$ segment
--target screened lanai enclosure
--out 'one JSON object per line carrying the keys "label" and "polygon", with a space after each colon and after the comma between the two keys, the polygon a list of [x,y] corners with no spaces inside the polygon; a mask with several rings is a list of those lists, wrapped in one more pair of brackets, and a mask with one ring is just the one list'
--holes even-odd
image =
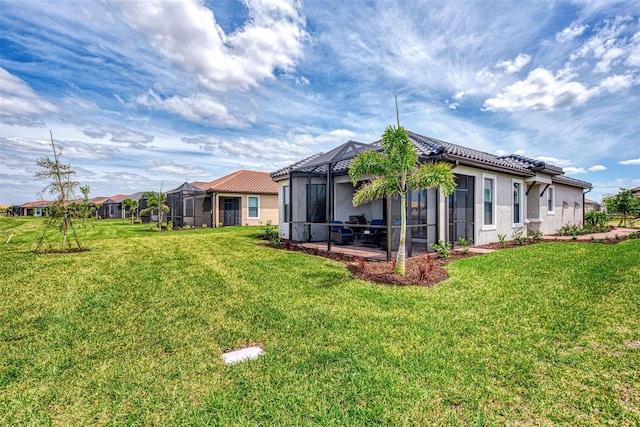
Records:
{"label": "screened lanai enclosure", "polygon": [[[283,216],[280,225],[281,236],[296,242],[325,243],[327,251],[344,251],[339,249],[347,247],[366,247],[387,255],[385,259],[390,259],[393,251],[397,251],[400,229],[400,200],[396,198],[381,199],[354,207],[353,198],[356,191],[368,182],[365,178],[354,186],[348,175],[349,164],[356,155],[364,151],[381,149],[380,143],[368,144],[350,141],[328,152],[312,156],[294,165],[272,174],[273,179],[280,183]],[[430,251],[430,245],[437,242],[438,230],[438,191],[433,188],[417,191],[411,191],[407,199],[407,230],[406,239],[408,256],[414,256]]]}

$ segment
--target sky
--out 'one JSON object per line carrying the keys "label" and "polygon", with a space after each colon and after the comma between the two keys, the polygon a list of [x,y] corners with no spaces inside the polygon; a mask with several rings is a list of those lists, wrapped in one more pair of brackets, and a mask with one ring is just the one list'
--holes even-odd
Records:
{"label": "sky", "polygon": [[349,140],[369,143],[378,140],[387,126],[396,123],[395,100],[397,96],[401,125],[414,132],[497,155],[520,154],[562,167],[568,176],[592,183],[593,189],[586,197],[599,202],[603,196],[640,185],[640,1],[469,1],[219,0],[141,1],[128,0],[64,1],[0,0],[0,204],[19,204],[53,196],[40,193],[47,183],[34,179],[37,158],[52,156],[50,134],[62,149],[61,161],[76,171],[75,180],[90,187],[90,197],[172,189],[185,182],[212,180],[240,169],[273,171],[317,152],[327,151]]}

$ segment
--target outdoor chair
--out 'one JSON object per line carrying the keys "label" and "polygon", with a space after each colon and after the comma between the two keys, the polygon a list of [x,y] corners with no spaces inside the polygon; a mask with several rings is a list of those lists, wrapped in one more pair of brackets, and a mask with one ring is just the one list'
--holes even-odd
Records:
{"label": "outdoor chair", "polygon": [[354,233],[352,229],[344,226],[342,221],[331,221],[331,241],[335,243],[343,245],[349,243],[353,243],[355,239]]}
{"label": "outdoor chair", "polygon": [[[382,228],[373,227],[363,234],[362,239],[363,244],[370,244],[376,246],[380,245],[380,237],[384,229]],[[380,219],[373,219],[370,224],[372,226],[384,226],[384,220]]]}

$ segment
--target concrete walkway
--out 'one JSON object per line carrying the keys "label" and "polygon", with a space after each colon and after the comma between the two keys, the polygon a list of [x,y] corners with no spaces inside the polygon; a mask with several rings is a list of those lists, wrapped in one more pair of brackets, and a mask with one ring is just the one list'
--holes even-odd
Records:
{"label": "concrete walkway", "polygon": [[542,236],[542,240],[548,240],[569,241],[574,240],[585,241],[595,239],[595,240],[602,239],[608,239],[617,237],[625,237],[632,233],[636,232],[640,232],[640,230],[636,229],[622,228],[615,228],[609,232],[581,235],[575,236],[564,236],[546,235]]}

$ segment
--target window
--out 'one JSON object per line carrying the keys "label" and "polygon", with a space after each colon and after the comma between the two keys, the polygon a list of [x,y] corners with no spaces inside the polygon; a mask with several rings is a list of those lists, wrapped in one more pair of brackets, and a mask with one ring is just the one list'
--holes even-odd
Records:
{"label": "window", "polygon": [[492,230],[496,229],[496,209],[495,205],[496,199],[496,176],[492,175],[483,175],[483,230]]}
{"label": "window", "polygon": [[185,212],[184,216],[187,217],[194,217],[194,199],[192,198],[187,198],[189,199],[185,199]]}
{"label": "window", "polygon": [[247,197],[248,207],[248,218],[253,219],[258,219],[259,217],[259,197],[257,196],[249,196]]}
{"label": "window", "polygon": [[288,186],[284,186],[283,189],[283,204],[284,218],[284,222],[290,222],[290,187]]}
{"label": "window", "polygon": [[513,227],[522,227],[523,223],[523,195],[522,191],[523,185],[522,181],[513,180]]}
{"label": "window", "polygon": [[326,184],[310,184],[308,187],[308,208],[307,221],[314,223],[322,223],[326,222]]}
{"label": "window", "polygon": [[555,191],[554,187],[548,187],[547,190],[547,213],[550,214],[554,214],[555,212]]}

